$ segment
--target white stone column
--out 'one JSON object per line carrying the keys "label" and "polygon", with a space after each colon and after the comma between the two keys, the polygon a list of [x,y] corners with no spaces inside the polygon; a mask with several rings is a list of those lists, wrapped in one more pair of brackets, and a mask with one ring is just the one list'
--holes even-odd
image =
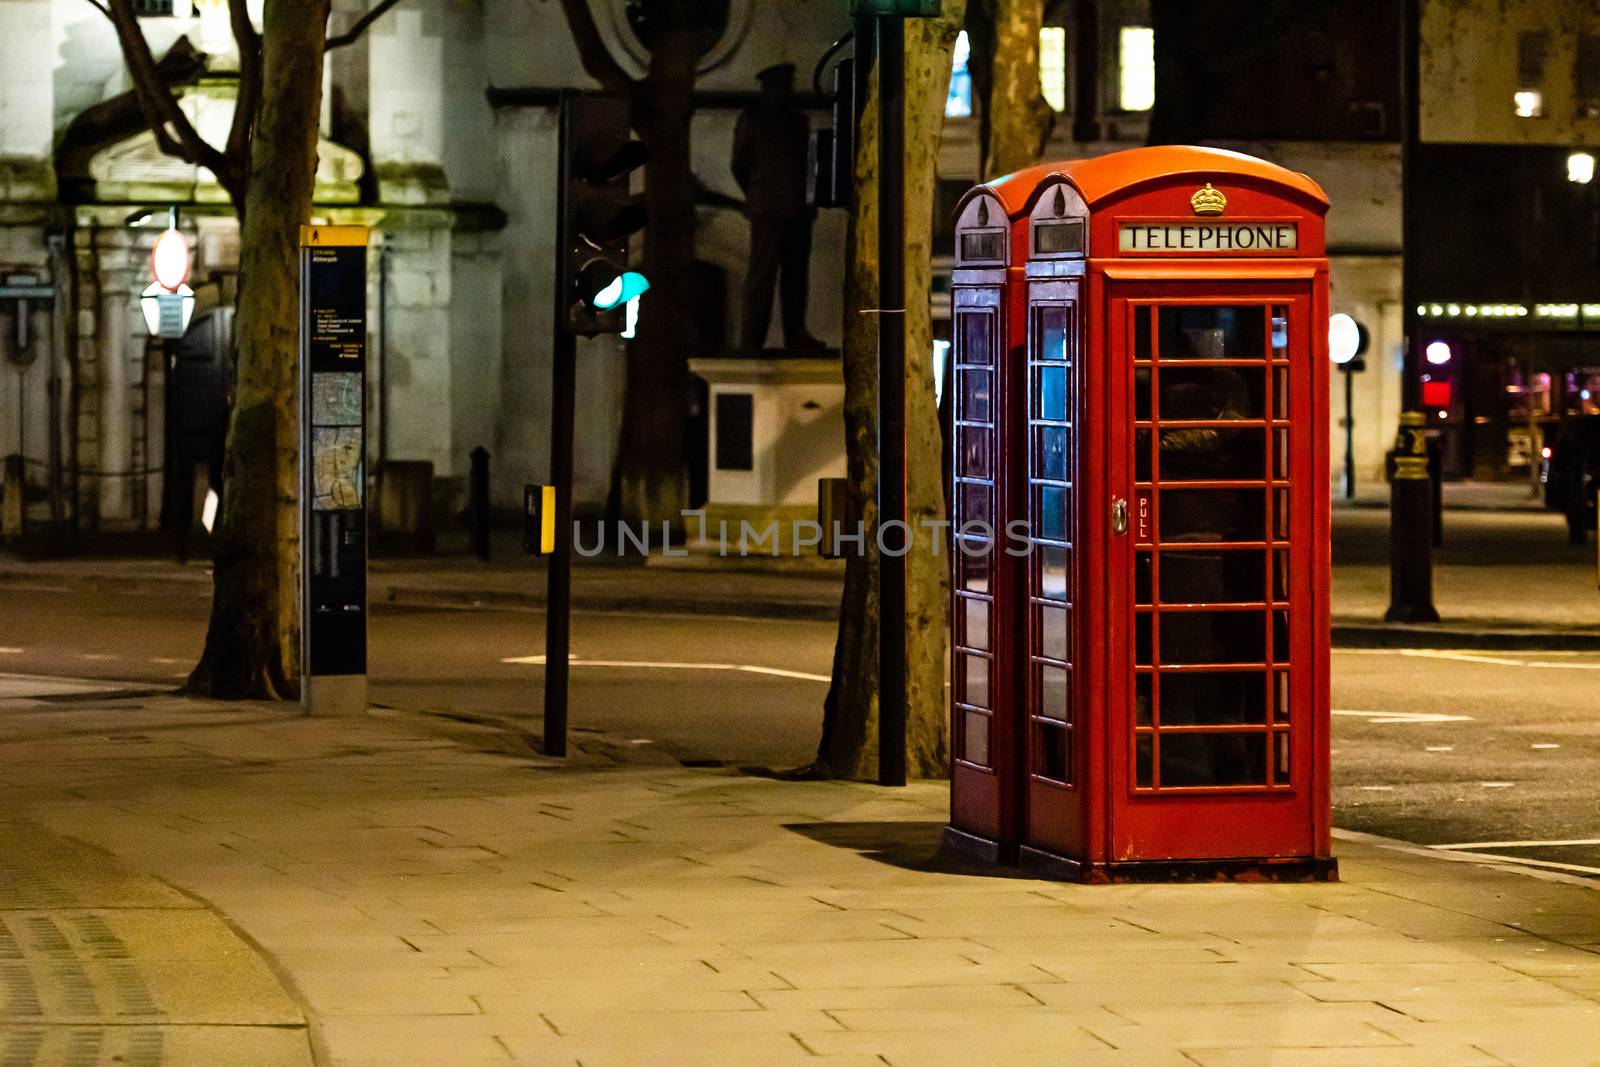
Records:
{"label": "white stone column", "polygon": [[379,386],[387,391],[389,460],[430,461],[438,478],[466,472],[466,456],[453,454],[451,410],[451,235],[448,213],[441,211],[403,211],[385,218],[383,239],[391,249],[387,309],[385,361],[389,380]]}
{"label": "white stone column", "polygon": [[49,159],[53,143],[54,69],[56,57],[50,0],[4,0],[0,5],[0,42],[4,43],[4,61],[0,65],[0,158]]}
{"label": "white stone column", "polygon": [[431,462],[438,478],[466,472],[466,455],[455,455],[452,427],[452,228],[451,195],[442,164],[445,84],[442,0],[414,0],[391,11],[367,30],[370,151],[382,205],[389,210],[380,224],[390,255],[388,297],[385,309],[388,381],[379,386],[387,392],[389,460]]}

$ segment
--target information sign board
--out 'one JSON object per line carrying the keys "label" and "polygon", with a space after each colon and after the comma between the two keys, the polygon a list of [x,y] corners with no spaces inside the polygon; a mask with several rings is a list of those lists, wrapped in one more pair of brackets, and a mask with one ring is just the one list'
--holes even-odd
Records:
{"label": "information sign board", "polygon": [[358,714],[365,713],[367,656],[367,534],[365,476],[365,437],[367,228],[362,226],[304,226],[301,232],[301,320],[300,327],[302,656],[302,700],[311,714]]}

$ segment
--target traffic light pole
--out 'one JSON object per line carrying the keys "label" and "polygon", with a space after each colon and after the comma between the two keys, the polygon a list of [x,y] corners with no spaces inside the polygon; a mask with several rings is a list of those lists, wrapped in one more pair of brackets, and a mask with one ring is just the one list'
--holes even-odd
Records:
{"label": "traffic light pole", "polygon": [[[552,393],[550,479],[554,497],[547,581],[543,752],[549,756],[564,757],[568,748],[570,589],[571,580],[576,337],[623,333],[627,304],[650,288],[645,275],[627,269],[629,237],[647,224],[648,212],[630,198],[630,174],[648,160],[648,146],[631,138],[629,101],[625,96],[560,92],[556,212],[557,236],[552,305]],[[543,551],[543,535],[536,542]]]}
{"label": "traffic light pole", "polygon": [[576,340],[566,316],[571,297],[563,264],[567,249],[567,204],[570,162],[567,142],[570,120],[568,101],[564,92],[559,105],[559,152],[556,214],[558,233],[552,308],[552,395],[550,477],[555,490],[554,550],[548,560],[547,577],[544,710],[542,750],[546,756],[565,757],[567,750],[569,670],[571,539]]}
{"label": "traffic light pole", "polygon": [[[906,525],[905,384],[905,234],[904,143],[905,79],[904,22],[899,16],[878,19],[878,44],[880,119],[879,142],[879,356],[878,393],[879,697],[879,780],[882,785],[903,786],[907,782],[906,585]],[[892,543],[884,536],[889,523],[899,523],[900,539]]]}
{"label": "traffic light pole", "polygon": [[563,758],[567,753],[572,525],[572,501],[576,339],[559,316],[554,327],[551,461],[551,479],[555,489],[555,545],[548,564],[547,581],[543,754]]}
{"label": "traffic light pole", "polygon": [[1438,622],[1432,591],[1433,497],[1427,459],[1426,420],[1422,408],[1422,341],[1417,311],[1419,270],[1422,247],[1417,172],[1420,143],[1420,0],[1405,0],[1401,7],[1401,37],[1404,77],[1402,160],[1403,198],[1403,253],[1402,306],[1404,329],[1402,376],[1402,411],[1397,437],[1391,495],[1390,555],[1391,573],[1391,600],[1384,619],[1394,622]]}

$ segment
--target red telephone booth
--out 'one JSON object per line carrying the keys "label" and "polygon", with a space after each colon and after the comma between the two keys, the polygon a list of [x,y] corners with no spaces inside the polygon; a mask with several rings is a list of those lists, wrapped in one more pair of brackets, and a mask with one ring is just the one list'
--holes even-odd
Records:
{"label": "red telephone booth", "polygon": [[959,206],[954,284],[954,511],[952,845],[996,861],[1020,861],[1070,878],[1334,877],[1329,834],[1327,265],[1323,232],[1327,198],[1312,180],[1252,157],[1210,149],[1161,146],[1031,169],[972,190]]}

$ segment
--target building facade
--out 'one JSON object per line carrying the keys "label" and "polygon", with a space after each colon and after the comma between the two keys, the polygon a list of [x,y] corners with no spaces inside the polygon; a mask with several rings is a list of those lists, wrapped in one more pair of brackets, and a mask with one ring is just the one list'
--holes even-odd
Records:
{"label": "building facade", "polygon": [[[496,505],[518,508],[523,484],[547,476],[557,91],[590,87],[558,5],[547,0],[405,0],[327,60],[316,216],[373,227],[372,319],[371,469],[397,462],[432,464],[440,514],[458,505],[471,449],[491,450]],[[237,287],[238,229],[225,197],[208,174],[161,155],[137,112],[110,22],[85,0],[0,0],[0,374],[0,456],[21,456],[31,521],[54,518],[100,529],[148,528],[158,523],[170,409],[191,449],[204,454],[225,402],[227,311]],[[1429,329],[1458,353],[1440,422],[1453,436],[1453,473],[1512,476],[1538,447],[1530,423],[1559,417],[1589,385],[1593,327],[1600,327],[1600,214],[1587,147],[1600,144],[1600,11],[1578,0],[1424,0],[1422,6],[1422,301]],[[1272,5],[1225,0],[1199,5],[1153,0],[1048,0],[1041,44],[1041,91],[1059,114],[1046,155],[1069,159],[1157,141],[1235,147],[1313,176],[1329,192],[1333,304],[1368,328],[1367,369],[1354,377],[1356,479],[1379,480],[1399,413],[1402,206],[1400,0],[1310,0]],[[721,355],[735,337],[749,230],[729,166],[736,113],[754,98],[758,70],[792,61],[806,92],[813,66],[850,25],[846,0],[715,0],[719,26],[700,60],[692,156],[700,190],[696,276],[699,358]],[[146,32],[200,129],[218,140],[230,121],[236,63],[223,0],[139,0]],[[576,492],[581,509],[605,503],[616,453],[626,342],[610,337],[580,343]],[[197,320],[170,373],[138,310],[149,248],[173,207],[196,249]],[[978,175],[979,120],[959,47],[942,150],[939,219]],[[843,261],[843,214],[824,210],[816,226],[809,328],[831,345],[840,339],[838,273],[821,266]],[[649,59],[629,0],[590,0],[607,47],[635,75]],[[368,0],[335,0],[334,32],[364,14]],[[1334,456],[1344,452],[1342,391],[1335,389]],[[936,282],[935,314],[947,313],[947,295]]]}

